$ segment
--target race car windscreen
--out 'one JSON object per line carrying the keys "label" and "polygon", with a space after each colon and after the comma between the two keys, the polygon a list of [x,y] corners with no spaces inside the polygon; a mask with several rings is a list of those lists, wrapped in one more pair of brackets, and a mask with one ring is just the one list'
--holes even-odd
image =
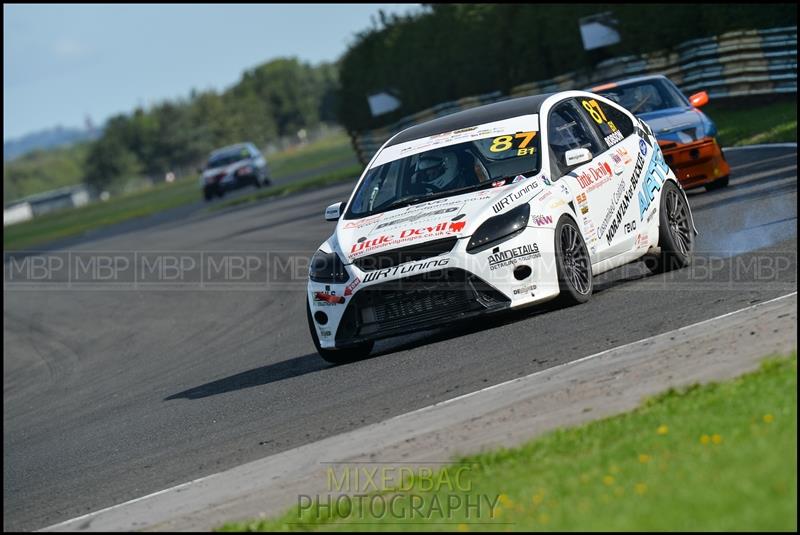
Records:
{"label": "race car windscreen", "polygon": [[627,84],[599,91],[599,94],[614,101],[635,114],[647,113],[660,110],[687,106],[673,88],[661,80],[647,80],[642,82]]}
{"label": "race car windscreen", "polygon": [[539,136],[535,130],[500,133],[494,131],[490,137],[438,147],[395,159],[371,168],[357,190],[344,218],[355,219],[435,199],[508,184],[519,174],[529,176],[538,172],[540,164]]}
{"label": "race car windscreen", "polygon": [[235,151],[227,152],[212,156],[208,161],[206,168],[209,169],[226,166],[232,164],[250,157],[248,150],[237,150]]}

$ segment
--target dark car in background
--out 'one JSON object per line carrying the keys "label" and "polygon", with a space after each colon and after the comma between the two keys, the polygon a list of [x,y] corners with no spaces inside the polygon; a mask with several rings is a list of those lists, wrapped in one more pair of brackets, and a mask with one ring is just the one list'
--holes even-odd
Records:
{"label": "dark car in background", "polygon": [[270,184],[268,165],[266,160],[254,144],[249,142],[232,145],[215,150],[210,155],[207,163],[201,170],[200,182],[205,200],[209,201],[215,196],[222,197],[226,191],[250,185],[259,188]]}
{"label": "dark car in background", "polygon": [[613,100],[634,113],[649,125],[657,139],[666,161],[685,189],[703,186],[708,190],[728,186],[730,169],[717,139],[717,129],[713,121],[698,108],[706,104],[709,99],[705,91],[698,92],[687,98],[669,78],[661,75],[654,75],[634,78],[594,87],[588,90]]}

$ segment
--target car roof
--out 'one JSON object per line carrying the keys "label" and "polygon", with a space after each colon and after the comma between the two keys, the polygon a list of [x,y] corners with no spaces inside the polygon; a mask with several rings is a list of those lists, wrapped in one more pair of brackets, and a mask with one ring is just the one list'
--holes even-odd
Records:
{"label": "car roof", "polygon": [[437,134],[510,118],[518,116],[538,113],[544,101],[555,93],[509,99],[481,106],[458,112],[417,125],[408,128],[402,131],[387,142],[386,147],[431,136]]}

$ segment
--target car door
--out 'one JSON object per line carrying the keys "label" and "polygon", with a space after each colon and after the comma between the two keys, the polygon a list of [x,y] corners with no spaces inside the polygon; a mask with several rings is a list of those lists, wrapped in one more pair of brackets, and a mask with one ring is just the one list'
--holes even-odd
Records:
{"label": "car door", "polygon": [[[619,181],[614,173],[614,168],[606,158],[606,148],[596,130],[588,121],[574,98],[569,98],[553,106],[548,116],[547,134],[551,176],[569,190],[571,204],[576,220],[582,229],[592,263],[608,258],[611,245],[601,240],[602,235],[598,230],[598,225],[602,220]],[[566,152],[578,148],[588,149],[593,157],[590,161],[570,166],[566,160]]]}
{"label": "car door", "polygon": [[609,258],[636,248],[639,236],[644,230],[638,216],[635,193],[638,185],[638,174],[634,177],[637,165],[644,165],[643,154],[640,159],[639,137],[635,132],[634,123],[625,112],[613,105],[591,96],[575,98],[583,117],[601,140],[603,149],[596,159],[602,165],[611,169],[614,176],[609,183],[609,187],[603,189],[601,201],[603,209],[596,221],[597,237],[605,252],[602,257]]}

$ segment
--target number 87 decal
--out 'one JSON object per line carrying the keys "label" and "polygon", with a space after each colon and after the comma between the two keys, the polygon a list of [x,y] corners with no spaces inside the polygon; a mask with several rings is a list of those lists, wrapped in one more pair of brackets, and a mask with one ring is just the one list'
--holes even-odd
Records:
{"label": "number 87 decal", "polygon": [[616,132],[617,128],[613,122],[608,120],[598,102],[594,99],[590,100],[583,100],[582,103],[583,108],[589,113],[592,118],[597,124],[601,124],[604,122],[608,125],[612,132]]}
{"label": "number 87 decal", "polygon": [[533,155],[536,149],[533,147],[528,148],[528,144],[532,141],[536,134],[535,130],[534,131],[520,132],[513,135],[505,135],[494,138],[489,149],[492,152],[503,152],[513,148],[513,140],[521,138],[522,139],[517,148],[517,155],[520,156],[527,154]]}

